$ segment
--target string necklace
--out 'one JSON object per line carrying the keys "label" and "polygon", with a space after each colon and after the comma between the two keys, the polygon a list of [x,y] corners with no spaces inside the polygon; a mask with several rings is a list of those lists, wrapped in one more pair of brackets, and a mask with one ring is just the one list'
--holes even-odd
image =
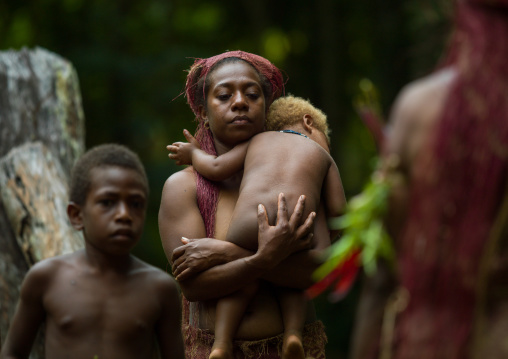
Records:
{"label": "string necklace", "polygon": [[309,137],[299,132],[293,130],[287,129],[289,130],[282,130],[278,132],[285,133],[289,133],[298,135],[302,136],[306,138],[310,138]]}

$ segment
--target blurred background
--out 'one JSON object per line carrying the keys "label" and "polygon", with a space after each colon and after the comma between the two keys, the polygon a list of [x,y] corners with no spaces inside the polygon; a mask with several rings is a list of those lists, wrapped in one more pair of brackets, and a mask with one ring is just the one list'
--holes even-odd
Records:
{"label": "blurred background", "polygon": [[[209,57],[228,50],[243,50],[265,56],[287,75],[286,92],[309,99],[327,114],[332,132],[332,154],[338,165],[348,198],[360,192],[371,171],[376,149],[372,138],[354,110],[353,102],[359,93],[359,82],[365,78],[370,79],[379,90],[382,113],[387,118],[396,95],[406,83],[428,73],[437,64],[448,35],[451,4],[445,0],[317,0],[311,1],[231,0],[0,0],[0,50],[43,47],[71,61],[78,73],[86,121],[86,143],[88,148],[104,142],[124,143],[138,153],[146,166],[151,188],[149,212],[143,238],[134,253],[147,262],[166,270],[167,262],[162,250],[157,225],[157,215],[163,183],[168,176],[180,169],[167,158],[166,145],[183,139],[183,128],[195,131],[193,116],[182,93],[187,70],[195,58]],[[337,303],[330,303],[324,295],[316,300],[318,315],[326,325],[328,338],[327,357],[342,358],[347,356],[359,288],[360,280],[345,299]]]}

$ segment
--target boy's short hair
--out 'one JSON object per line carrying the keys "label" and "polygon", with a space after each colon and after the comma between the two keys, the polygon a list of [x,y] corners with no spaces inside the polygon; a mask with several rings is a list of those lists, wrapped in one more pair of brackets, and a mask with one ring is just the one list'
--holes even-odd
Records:
{"label": "boy's short hair", "polygon": [[132,151],[125,146],[117,144],[104,144],[92,148],[85,153],[75,164],[71,172],[69,200],[79,205],[83,205],[86,201],[86,197],[90,189],[91,184],[90,177],[90,173],[93,168],[113,166],[130,169],[134,170],[141,175],[145,186],[145,191],[148,196],[149,190],[149,186],[147,176],[144,167],[137,154]]}
{"label": "boy's short hair", "polygon": [[266,122],[266,129],[272,131],[279,131],[285,127],[293,125],[302,119],[305,114],[310,115],[314,121],[314,127],[316,128],[324,134],[330,143],[329,135],[330,131],[328,127],[327,117],[324,112],[312,105],[310,101],[302,98],[289,95],[279,98],[273,102],[268,111]]}

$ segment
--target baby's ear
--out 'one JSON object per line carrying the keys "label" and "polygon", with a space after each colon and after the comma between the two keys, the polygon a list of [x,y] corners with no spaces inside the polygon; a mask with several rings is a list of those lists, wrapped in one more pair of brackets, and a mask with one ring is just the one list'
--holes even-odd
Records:
{"label": "baby's ear", "polygon": [[308,114],[305,114],[303,117],[303,125],[305,129],[309,132],[312,132],[313,127],[314,129],[313,122],[314,122],[312,116]]}
{"label": "baby's ear", "polygon": [[75,229],[79,231],[83,229],[83,223],[81,207],[75,203],[70,201],[67,207],[67,214],[70,221],[72,225]]}

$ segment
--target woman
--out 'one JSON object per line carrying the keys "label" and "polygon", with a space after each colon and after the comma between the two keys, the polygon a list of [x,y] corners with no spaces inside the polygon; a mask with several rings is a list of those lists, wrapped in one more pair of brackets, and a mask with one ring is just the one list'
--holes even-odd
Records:
{"label": "woman", "polygon": [[[301,250],[310,248],[309,232],[315,217],[312,213],[300,227],[304,198],[288,206],[295,209],[288,221],[284,196],[279,197],[278,223],[269,227],[264,207],[260,206],[259,217],[259,244],[257,253],[252,253],[224,240],[238,195],[241,174],[215,184],[204,179],[189,167],[172,175],[164,185],[159,216],[159,228],[164,249],[173,266],[173,273],[179,282],[184,296],[184,321],[183,326],[187,356],[191,358],[208,358],[213,340],[215,300],[240,289],[248,282],[258,279],[265,280],[245,314],[236,335],[235,356],[244,357],[255,354],[268,358],[278,358],[282,338],[283,326],[279,306],[269,284],[304,289],[312,283],[311,274],[317,266],[317,251],[329,245],[329,233],[314,233],[316,245],[313,250]],[[188,102],[198,121],[196,137],[205,151],[220,155],[242,142],[263,131],[266,113],[269,106],[283,91],[283,81],[280,71],[263,57],[239,51],[232,51],[206,59],[197,60],[190,70],[187,79],[186,91]],[[308,324],[304,333],[304,346],[307,355],[317,358],[324,358],[325,334],[321,323],[315,321],[313,310],[309,304]],[[321,208],[314,221],[325,221],[324,213]],[[183,236],[200,240],[182,240]]]}
{"label": "woman", "polygon": [[[383,303],[373,300],[388,293],[380,275],[365,293],[354,343],[353,358],[379,358],[374,352],[381,343],[382,358],[507,358],[506,334],[508,330],[508,296],[506,291],[507,265],[508,194],[507,190],[508,158],[508,0],[457,0],[456,4],[455,27],[444,66],[432,74],[409,85],[400,94],[394,108],[384,156],[389,176],[394,179],[388,226],[395,240],[398,266],[396,283],[400,288],[386,305],[380,342],[379,333],[382,323],[374,323],[376,318],[382,320],[378,309],[384,308]],[[387,284],[394,285],[385,277]]]}

